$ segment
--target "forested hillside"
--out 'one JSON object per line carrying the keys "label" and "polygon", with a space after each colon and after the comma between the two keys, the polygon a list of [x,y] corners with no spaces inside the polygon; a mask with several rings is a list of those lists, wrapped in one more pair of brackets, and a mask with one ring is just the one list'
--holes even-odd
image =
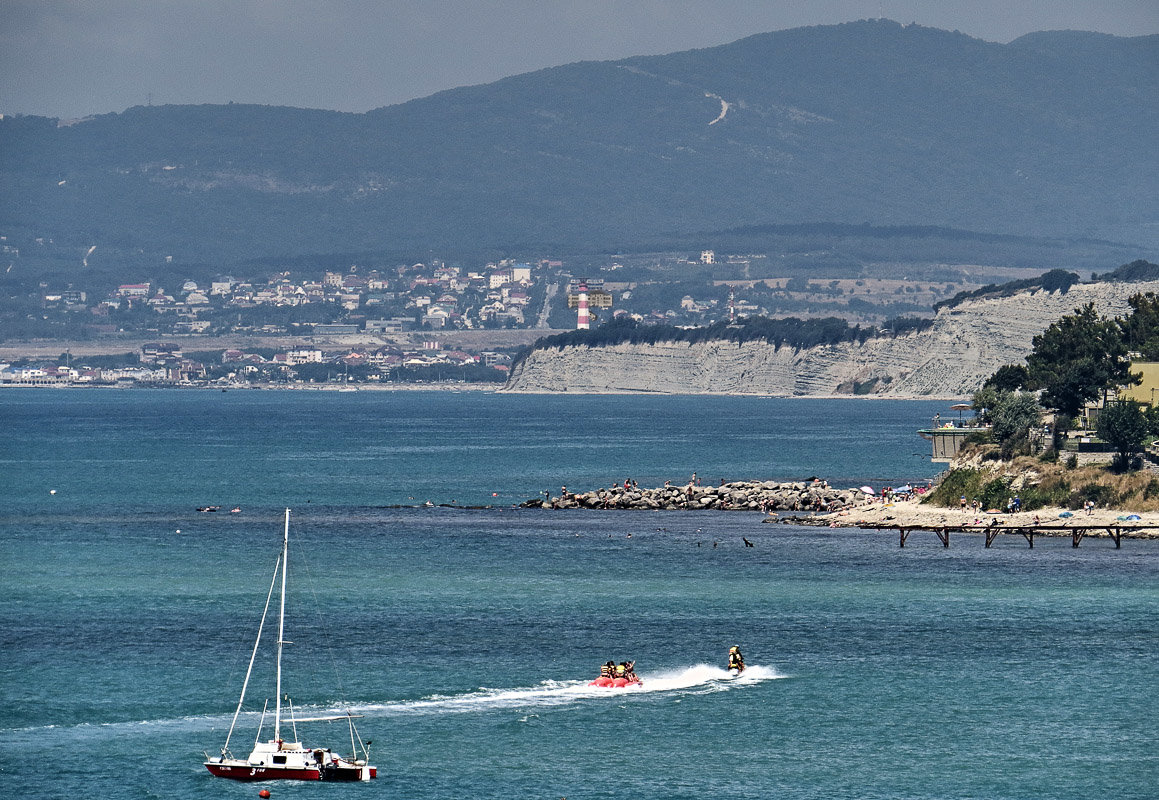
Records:
{"label": "forested hillside", "polygon": [[954,33],[882,20],[761,34],[723,46],[668,55],[564,66],[452,91],[363,114],[240,105],[139,107],[78,122],[14,116],[0,119],[0,234],[21,245],[39,239],[81,252],[94,245],[105,259],[171,256],[178,262],[221,261],[310,253],[546,248],[574,252],[752,240],[769,226],[814,223],[885,226],[937,226],[996,235],[1105,239],[1146,245],[1159,215],[1159,155],[1152,132],[1159,128],[1159,37],[1124,38],[1076,32],[1039,33],[1000,45]]}

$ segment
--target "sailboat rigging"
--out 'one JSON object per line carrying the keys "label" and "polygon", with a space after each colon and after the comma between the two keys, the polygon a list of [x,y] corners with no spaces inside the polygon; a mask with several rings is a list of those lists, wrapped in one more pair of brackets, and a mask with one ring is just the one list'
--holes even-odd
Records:
{"label": "sailboat rigging", "polygon": [[[367,763],[369,742],[362,742],[354,724],[355,714],[346,714],[296,719],[290,704],[290,722],[293,732],[292,740],[286,741],[282,735],[282,662],[284,635],[290,509],[286,509],[282,551],[277,561],[240,697],[226,739],[219,756],[206,756],[205,765],[212,775],[241,781],[294,780],[366,781],[377,777],[377,769]],[[233,757],[229,749],[229,744],[243,706],[274,590],[280,575],[280,588],[276,668],[276,692],[273,739],[261,741],[261,730],[268,708],[267,700],[253,749],[247,759]],[[328,748],[306,748],[297,738],[297,723],[346,720],[350,730],[352,755],[340,756]]]}

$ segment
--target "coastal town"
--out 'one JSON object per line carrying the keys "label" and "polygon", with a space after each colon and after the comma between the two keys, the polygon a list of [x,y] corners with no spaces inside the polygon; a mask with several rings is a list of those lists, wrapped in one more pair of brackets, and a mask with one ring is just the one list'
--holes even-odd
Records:
{"label": "coastal town", "polygon": [[[105,286],[92,277],[88,284],[45,277],[34,284],[13,283],[15,293],[0,314],[0,386],[169,385],[388,385],[441,382],[502,383],[517,353],[540,335],[577,328],[579,297],[584,287],[590,327],[615,319],[678,326],[699,326],[751,316],[830,316],[874,322],[894,313],[929,313],[933,303],[972,282],[928,283],[871,277],[818,283],[801,277],[749,279],[766,266],[756,255],[720,255],[704,250],[639,258],[606,258],[569,266],[557,258],[502,259],[467,268],[438,258],[388,267],[354,263],[342,269],[281,269],[264,276],[156,279]],[[0,237],[5,256],[19,265],[22,250],[8,237]],[[35,353],[31,343],[61,343],[49,356]],[[672,284],[671,275],[696,278]]]}
{"label": "coastal town", "polygon": [[[284,271],[262,282],[223,276],[204,283],[186,279],[175,292],[149,282],[118,285],[104,297],[94,298],[84,291],[42,289],[39,300],[44,319],[83,320],[85,338],[144,334],[158,337],[119,358],[72,358],[68,351],[51,363],[31,358],[0,365],[0,385],[227,385],[313,383],[368,384],[447,379],[485,383],[503,381],[515,348],[502,349],[445,347],[440,332],[524,328],[532,297],[545,291],[529,264],[503,261],[474,272],[436,262],[401,267],[391,274],[352,267],[346,272],[327,271],[316,277],[296,278]],[[254,341],[254,346],[192,351],[185,343],[194,340],[205,343],[228,334],[231,342]],[[411,332],[431,334],[393,342],[391,335]],[[279,347],[261,346],[270,341],[286,343]],[[542,263],[540,270],[559,264]]]}

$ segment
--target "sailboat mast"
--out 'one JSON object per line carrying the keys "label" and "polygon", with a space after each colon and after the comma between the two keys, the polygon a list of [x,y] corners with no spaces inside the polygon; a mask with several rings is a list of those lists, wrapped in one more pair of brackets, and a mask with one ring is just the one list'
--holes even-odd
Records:
{"label": "sailboat mast", "polygon": [[[222,751],[223,757],[228,752],[229,744],[231,738],[244,703],[246,694],[264,629],[268,613],[268,609],[277,580],[282,561],[278,559],[273,573],[256,639],[254,645],[239,699]],[[263,708],[263,718],[265,712],[265,708]]]}
{"label": "sailboat mast", "polygon": [[277,656],[276,685],[276,704],[274,737],[276,741],[281,741],[280,728],[281,717],[282,681],[282,656],[284,640],[284,620],[286,589],[286,575],[288,564],[288,537],[290,510],[288,507],[285,511],[285,519],[282,564]]}

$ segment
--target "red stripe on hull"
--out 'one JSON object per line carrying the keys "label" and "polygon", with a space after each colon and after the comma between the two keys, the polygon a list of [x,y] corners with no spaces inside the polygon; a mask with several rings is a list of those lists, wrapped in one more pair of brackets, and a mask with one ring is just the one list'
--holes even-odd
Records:
{"label": "red stripe on hull", "polygon": [[207,768],[214,776],[242,781],[291,780],[316,781],[321,780],[321,772],[316,769],[296,769],[273,767],[234,766],[212,763],[206,763]]}

